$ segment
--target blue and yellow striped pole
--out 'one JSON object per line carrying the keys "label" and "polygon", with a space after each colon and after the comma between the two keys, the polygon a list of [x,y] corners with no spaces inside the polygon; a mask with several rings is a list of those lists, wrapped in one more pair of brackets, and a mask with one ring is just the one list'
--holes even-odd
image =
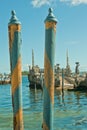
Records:
{"label": "blue and yellow striped pole", "polygon": [[45,20],[45,50],[44,65],[44,104],[43,108],[44,106],[43,111],[43,130],[53,130],[53,114],[54,98],[54,64],[55,48],[55,43],[56,27],[57,19],[55,17],[52,12],[52,8],[49,8],[49,13],[46,19]]}
{"label": "blue and yellow striped pole", "polygon": [[21,24],[17,18],[15,14],[15,11],[12,11],[12,16],[9,23],[8,23],[9,39],[9,44],[10,58],[10,62],[11,74],[11,78],[12,94],[12,98],[13,114],[13,124],[14,130],[21,130],[25,129],[23,127],[23,120],[22,105],[22,93],[21,88],[22,90],[21,85],[21,53],[20,51],[21,41],[22,43],[21,38]]}

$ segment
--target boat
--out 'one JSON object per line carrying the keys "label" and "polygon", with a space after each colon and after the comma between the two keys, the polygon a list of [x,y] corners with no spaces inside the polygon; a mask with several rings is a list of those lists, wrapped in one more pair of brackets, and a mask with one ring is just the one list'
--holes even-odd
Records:
{"label": "boat", "polygon": [[[43,89],[44,77],[44,70],[39,68],[39,66],[35,65],[37,66],[33,66],[32,68],[29,68],[29,72],[28,76],[29,84],[30,89],[36,89],[34,88],[39,89]],[[59,75],[58,77],[55,73],[55,86],[54,84],[55,88],[60,86],[60,82]]]}
{"label": "boat", "polygon": [[30,69],[29,70],[28,78],[29,82],[29,85],[30,89],[42,89],[43,85],[42,84],[43,80],[42,82],[43,78],[42,80],[42,74],[39,67],[37,65],[35,66],[34,66]]}
{"label": "boat", "polygon": [[[29,66],[29,72],[28,76],[29,86],[30,89],[36,89],[34,88],[39,89],[43,89],[44,77],[44,69],[41,69],[38,65],[34,65],[34,52],[32,48],[32,66]],[[55,87],[59,87],[60,85],[59,72],[59,64],[57,64],[57,66],[55,68],[55,75],[54,73],[55,77]]]}
{"label": "boat", "polygon": [[0,85],[11,84],[11,81],[9,80],[2,80],[1,82],[0,80]]}
{"label": "boat", "polygon": [[70,89],[67,90],[70,91],[76,91],[87,92],[87,73],[84,80],[83,76],[81,79],[77,79],[76,77],[75,81],[74,88]]}
{"label": "boat", "polygon": [[0,85],[11,84],[11,80],[10,75],[6,74],[2,75],[4,74],[0,74]]}
{"label": "boat", "polygon": [[[36,89],[34,88],[39,89],[43,89],[44,77],[44,69],[39,69],[41,68],[37,65],[32,67],[30,65],[29,68],[29,75],[28,73],[29,87],[32,89]],[[54,75],[55,79],[55,86],[54,84],[55,88],[60,86],[60,81],[59,74],[57,74],[56,71]]]}
{"label": "boat", "polygon": [[32,66],[33,67],[29,66],[29,72],[28,76],[29,86],[30,89],[42,89],[43,85],[42,84],[42,78],[41,80],[42,73],[38,65],[34,65],[34,52],[32,48]]}

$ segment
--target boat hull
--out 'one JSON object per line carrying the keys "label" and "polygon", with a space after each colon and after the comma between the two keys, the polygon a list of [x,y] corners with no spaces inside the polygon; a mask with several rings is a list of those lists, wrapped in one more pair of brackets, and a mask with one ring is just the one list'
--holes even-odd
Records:
{"label": "boat hull", "polygon": [[37,83],[33,83],[33,82],[29,84],[29,88],[32,89],[42,89],[42,88],[41,84]]}

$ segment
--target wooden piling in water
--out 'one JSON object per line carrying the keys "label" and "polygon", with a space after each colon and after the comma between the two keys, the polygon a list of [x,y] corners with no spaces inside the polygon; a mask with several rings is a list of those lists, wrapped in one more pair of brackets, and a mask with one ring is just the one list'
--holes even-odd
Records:
{"label": "wooden piling in water", "polygon": [[22,106],[22,94],[21,89],[22,91],[21,81],[22,77],[21,79],[21,53],[20,49],[22,40],[21,39],[21,24],[17,18],[15,12],[16,11],[12,11],[12,15],[9,23],[8,23],[9,39],[9,44],[10,60],[11,76],[12,93],[12,98],[13,114],[13,124],[14,130],[22,130],[24,129],[23,125],[23,121]]}
{"label": "wooden piling in water", "polygon": [[52,10],[53,9],[49,8],[49,13],[46,19],[45,20],[45,50],[44,65],[44,88],[43,86],[44,94],[44,104],[43,108],[44,106],[43,111],[43,130],[53,130],[53,114],[54,98],[54,64],[55,48],[55,40],[56,30],[56,26],[57,20],[53,14]]}

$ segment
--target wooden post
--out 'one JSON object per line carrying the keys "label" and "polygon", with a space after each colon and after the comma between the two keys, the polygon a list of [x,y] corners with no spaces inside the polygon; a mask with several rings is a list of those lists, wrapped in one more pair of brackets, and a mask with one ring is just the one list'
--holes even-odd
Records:
{"label": "wooden post", "polygon": [[11,78],[12,94],[12,98],[13,114],[13,124],[14,130],[21,130],[25,129],[23,127],[23,121],[22,106],[22,95],[21,88],[22,90],[21,85],[21,53],[20,48],[22,40],[21,39],[21,25],[19,21],[16,16],[15,11],[12,11],[12,16],[9,23],[8,23],[9,39],[9,44],[10,58],[10,62],[11,74]]}
{"label": "wooden post", "polygon": [[55,48],[55,40],[56,30],[56,26],[57,20],[53,14],[52,10],[53,9],[49,8],[49,13],[46,19],[45,20],[45,50],[44,65],[44,88],[43,86],[44,94],[44,101],[43,116],[43,130],[53,130],[53,114],[54,98],[54,64]]}

